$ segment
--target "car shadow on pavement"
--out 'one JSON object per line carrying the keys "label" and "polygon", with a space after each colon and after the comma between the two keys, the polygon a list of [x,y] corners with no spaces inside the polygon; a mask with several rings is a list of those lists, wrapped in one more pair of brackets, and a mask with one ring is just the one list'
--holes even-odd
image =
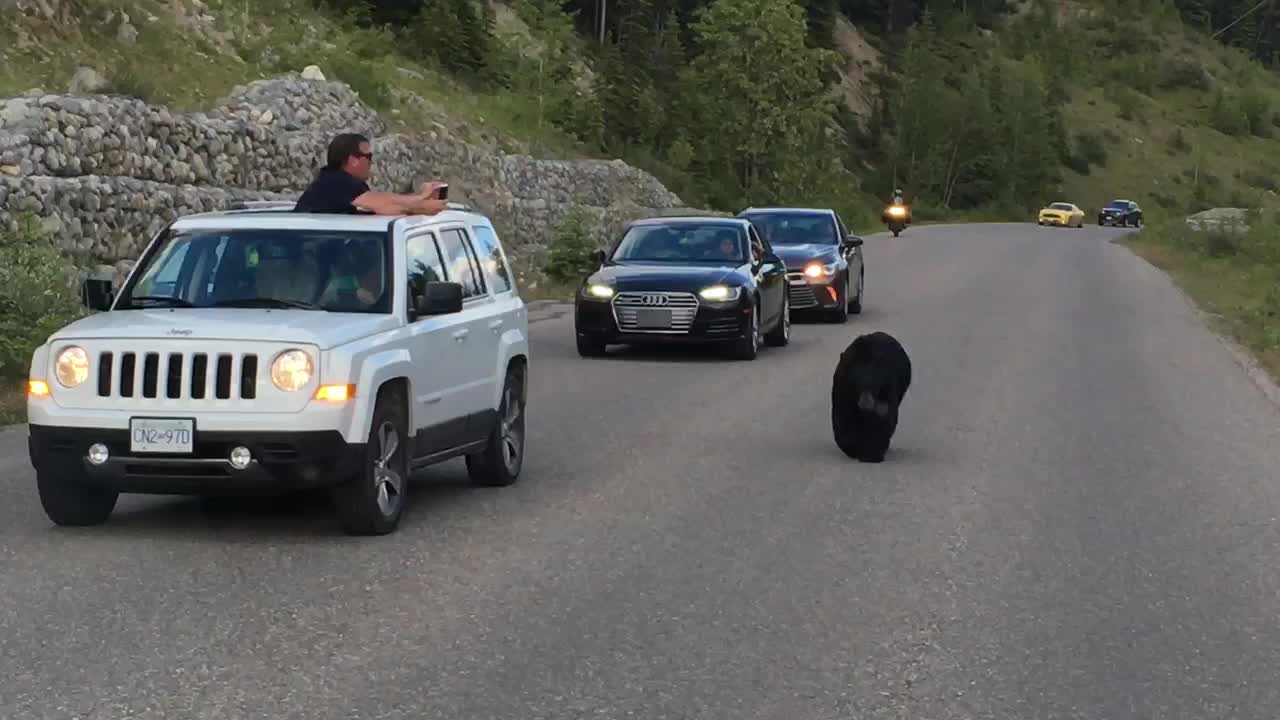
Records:
{"label": "car shadow on pavement", "polygon": [[[210,533],[209,539],[228,538],[229,532],[236,541],[268,537],[274,540],[313,539],[317,537],[346,538],[339,525],[326,489],[312,489],[280,495],[199,497],[123,495],[116,511],[104,525],[93,528],[73,529],[79,533],[92,533],[107,536],[160,537],[173,534],[188,539],[201,537],[202,530]],[[410,485],[409,502],[397,532],[412,532],[416,526],[431,524],[432,516],[472,497],[480,497],[482,489],[469,484],[464,466],[455,469],[452,461],[414,475]]]}

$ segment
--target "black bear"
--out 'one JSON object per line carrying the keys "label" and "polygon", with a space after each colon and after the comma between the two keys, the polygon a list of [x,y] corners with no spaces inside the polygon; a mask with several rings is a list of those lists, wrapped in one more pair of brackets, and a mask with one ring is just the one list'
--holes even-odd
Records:
{"label": "black bear", "polygon": [[897,425],[899,407],[911,383],[912,369],[909,357],[900,342],[888,333],[877,331],[856,337],[842,353],[833,376],[831,400],[831,422],[836,443],[847,456],[862,462],[882,463]]}

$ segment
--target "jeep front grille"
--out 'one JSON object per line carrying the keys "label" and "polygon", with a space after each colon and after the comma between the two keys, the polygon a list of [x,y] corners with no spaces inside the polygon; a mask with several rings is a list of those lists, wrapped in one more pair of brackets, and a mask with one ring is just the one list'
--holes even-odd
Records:
{"label": "jeep front grille", "polygon": [[98,356],[97,395],[104,398],[134,398],[179,400],[232,399],[254,399],[256,395],[259,361],[258,354],[185,352],[119,352],[103,351]]}
{"label": "jeep front grille", "polygon": [[630,333],[689,333],[699,306],[697,298],[692,293],[673,292],[649,292],[637,291],[619,293],[612,302],[616,322],[620,331]]}

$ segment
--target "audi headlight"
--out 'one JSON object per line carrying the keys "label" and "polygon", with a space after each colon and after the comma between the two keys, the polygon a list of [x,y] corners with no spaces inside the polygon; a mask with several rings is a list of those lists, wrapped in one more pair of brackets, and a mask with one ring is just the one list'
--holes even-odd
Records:
{"label": "audi headlight", "polygon": [[596,283],[598,284],[592,284],[587,287],[587,295],[600,299],[610,299],[614,294],[614,289],[606,285]]}
{"label": "audi headlight", "polygon": [[716,302],[731,302],[737,300],[741,294],[741,288],[722,285],[715,285],[703,289],[699,292],[700,297],[707,301]]}
{"label": "audi headlight", "polygon": [[87,353],[83,348],[72,346],[61,351],[56,358],[55,367],[55,374],[60,384],[68,388],[74,388],[86,381],[89,375],[90,361]]}
{"label": "audi headlight", "polygon": [[276,357],[271,366],[271,379],[274,385],[279,389],[286,392],[294,392],[306,386],[312,377],[314,370],[312,360],[308,354],[300,350],[293,349],[283,352]]}
{"label": "audi headlight", "polygon": [[806,265],[804,269],[804,273],[807,277],[816,279],[821,277],[834,275],[836,271],[836,264],[824,264],[815,261]]}

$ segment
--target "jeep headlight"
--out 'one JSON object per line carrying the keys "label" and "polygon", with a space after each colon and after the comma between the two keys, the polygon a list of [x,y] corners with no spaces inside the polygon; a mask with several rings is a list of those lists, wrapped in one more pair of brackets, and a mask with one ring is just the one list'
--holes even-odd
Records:
{"label": "jeep headlight", "polygon": [[55,374],[60,384],[68,388],[77,387],[88,379],[90,366],[89,356],[84,349],[76,346],[66,348],[59,353],[55,362]]}
{"label": "jeep headlight", "polygon": [[292,349],[281,353],[276,357],[271,366],[271,379],[274,385],[279,389],[286,392],[294,392],[306,386],[312,377],[314,369],[312,361],[308,354],[300,350]]}
{"label": "jeep headlight", "polygon": [[699,294],[702,299],[713,302],[731,302],[737,300],[741,294],[741,288],[722,285],[715,285],[702,289]]}

